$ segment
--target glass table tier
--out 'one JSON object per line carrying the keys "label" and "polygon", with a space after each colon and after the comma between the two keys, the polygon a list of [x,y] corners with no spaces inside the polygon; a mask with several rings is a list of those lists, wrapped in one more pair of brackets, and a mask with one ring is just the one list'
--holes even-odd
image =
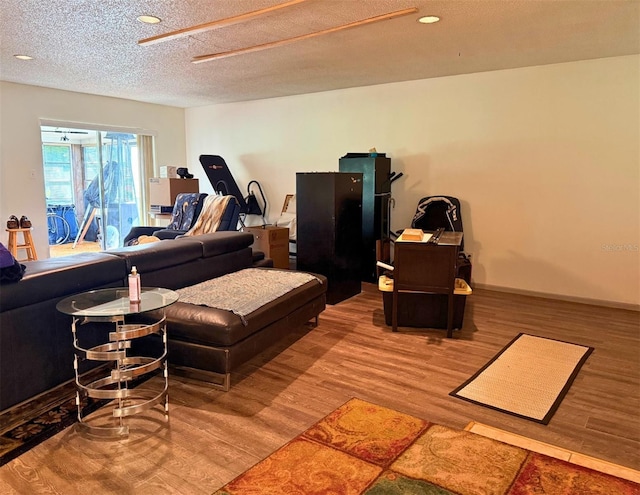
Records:
{"label": "glass table tier", "polygon": [[95,290],[67,297],[56,304],[57,311],[77,317],[107,317],[131,315],[160,309],[175,303],[179,297],[177,292],[167,289],[142,287],[141,292],[141,300],[138,304],[129,301],[128,288],[119,287]]}

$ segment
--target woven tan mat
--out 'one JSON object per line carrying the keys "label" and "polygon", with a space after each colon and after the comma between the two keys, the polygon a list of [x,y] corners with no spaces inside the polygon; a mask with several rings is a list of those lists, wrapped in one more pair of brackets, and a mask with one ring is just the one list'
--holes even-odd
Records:
{"label": "woven tan mat", "polygon": [[497,355],[467,381],[449,394],[453,396],[547,425],[585,361],[594,349],[590,347],[526,334],[520,334]]}

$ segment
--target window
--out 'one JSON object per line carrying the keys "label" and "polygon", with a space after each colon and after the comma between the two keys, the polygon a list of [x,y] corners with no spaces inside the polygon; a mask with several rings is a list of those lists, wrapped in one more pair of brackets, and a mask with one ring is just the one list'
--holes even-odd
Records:
{"label": "window", "polygon": [[47,204],[74,204],[73,193],[72,156],[70,145],[60,144],[61,145],[45,144],[43,148],[45,191]]}
{"label": "window", "polygon": [[97,176],[100,171],[100,165],[98,157],[97,146],[93,145],[89,145],[87,146],[82,146],[83,161],[84,167],[84,184],[83,189],[86,189],[90,184],[93,179]]}

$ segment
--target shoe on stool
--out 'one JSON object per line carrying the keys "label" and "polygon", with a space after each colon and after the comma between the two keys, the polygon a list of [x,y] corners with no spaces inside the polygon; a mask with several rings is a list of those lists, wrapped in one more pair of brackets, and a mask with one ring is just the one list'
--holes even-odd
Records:
{"label": "shoe on stool", "polygon": [[32,223],[31,222],[26,216],[22,216],[20,220],[20,228],[30,228],[32,227]]}
{"label": "shoe on stool", "polygon": [[18,219],[15,215],[11,215],[8,220],[7,223],[7,228],[10,229],[16,229],[20,228],[20,225]]}

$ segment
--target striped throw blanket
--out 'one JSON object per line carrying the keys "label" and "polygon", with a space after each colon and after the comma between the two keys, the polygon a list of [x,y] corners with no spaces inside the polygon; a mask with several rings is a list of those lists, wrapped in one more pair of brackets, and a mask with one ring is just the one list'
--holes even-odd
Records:
{"label": "striped throw blanket", "polygon": [[209,195],[204,199],[202,210],[198,218],[195,223],[184,235],[189,236],[199,235],[214,232],[218,229],[223,215],[230,201],[235,201],[234,197],[230,195],[223,196],[215,195]]}

